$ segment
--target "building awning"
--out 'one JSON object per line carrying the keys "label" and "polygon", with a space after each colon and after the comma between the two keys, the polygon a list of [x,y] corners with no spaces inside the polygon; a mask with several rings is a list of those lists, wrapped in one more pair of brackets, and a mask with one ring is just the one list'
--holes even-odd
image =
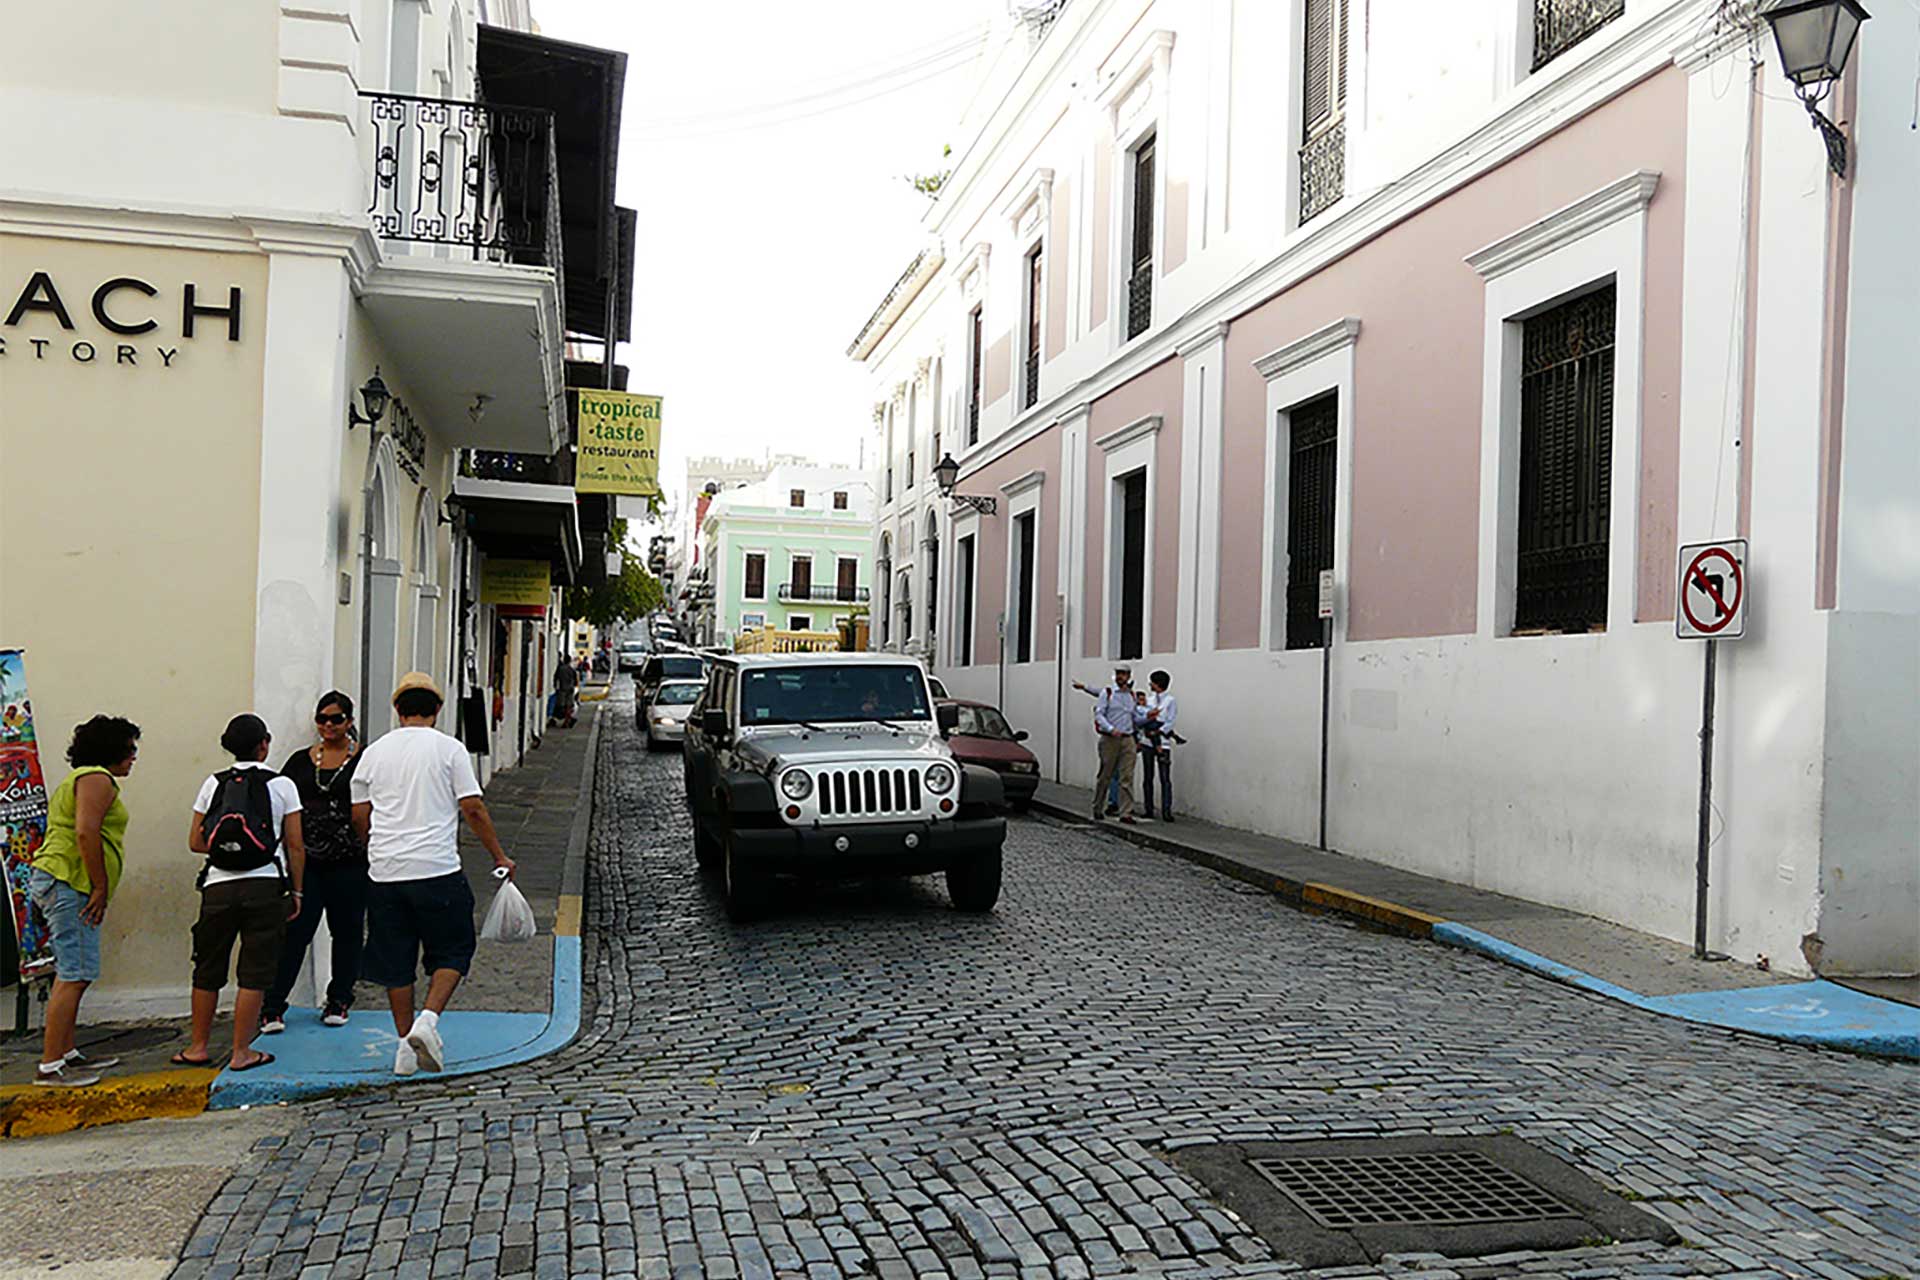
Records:
{"label": "building awning", "polygon": [[493,557],[547,561],[553,566],[555,583],[573,584],[579,579],[582,560],[582,542],[572,486],[477,478],[458,474],[453,481],[452,503],[467,513],[469,534],[480,550]]}
{"label": "building awning", "polygon": [[[484,98],[492,103],[545,109],[553,112],[558,162],[568,331],[605,338],[605,298],[609,280],[630,276],[631,250],[620,241],[632,211],[616,211],[614,197],[626,54],[482,24],[478,31],[477,65]],[[616,328],[624,324],[627,308],[617,307]],[[630,297],[631,285],[614,285]],[[623,259],[616,277],[615,252]]]}

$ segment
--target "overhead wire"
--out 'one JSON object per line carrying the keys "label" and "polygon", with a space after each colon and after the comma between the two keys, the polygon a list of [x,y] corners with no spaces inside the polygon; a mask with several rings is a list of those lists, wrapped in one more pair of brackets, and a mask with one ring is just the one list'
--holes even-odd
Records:
{"label": "overhead wire", "polygon": [[975,58],[987,35],[986,27],[976,27],[953,38],[919,47],[888,63],[867,65],[863,73],[808,92],[789,97],[720,110],[675,117],[642,118],[631,122],[629,129],[656,139],[669,136],[697,137],[775,125],[849,107],[913,87],[930,78],[961,67]]}

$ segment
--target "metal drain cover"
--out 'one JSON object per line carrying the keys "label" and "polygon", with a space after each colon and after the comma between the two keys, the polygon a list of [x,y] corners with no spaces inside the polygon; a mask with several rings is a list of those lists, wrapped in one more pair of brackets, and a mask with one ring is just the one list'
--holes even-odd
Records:
{"label": "metal drain cover", "polygon": [[1478,1257],[1522,1249],[1568,1249],[1595,1239],[1678,1241],[1678,1235],[1667,1223],[1630,1205],[1547,1152],[1513,1137],[1418,1136],[1401,1138],[1285,1143],[1246,1143],[1188,1147],[1168,1155],[1260,1234],[1280,1257],[1312,1267],[1376,1263],[1389,1253],[1434,1252],[1453,1257]]}
{"label": "metal drain cover", "polygon": [[1321,1225],[1337,1229],[1379,1225],[1467,1225],[1521,1221],[1567,1215],[1573,1212],[1557,1199],[1475,1151],[1437,1151],[1374,1156],[1256,1157],[1247,1162]]}

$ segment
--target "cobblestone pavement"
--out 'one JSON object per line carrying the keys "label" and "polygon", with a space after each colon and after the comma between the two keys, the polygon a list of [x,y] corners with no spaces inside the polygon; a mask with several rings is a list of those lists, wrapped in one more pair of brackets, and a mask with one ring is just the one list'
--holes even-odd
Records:
{"label": "cobblestone pavement", "polygon": [[189,1243],[177,1276],[804,1276],[1271,1276],[1297,1272],[1169,1165],[1166,1152],[1201,1141],[1413,1133],[1517,1133],[1676,1224],[1685,1246],[1619,1245],[1471,1260],[1416,1256],[1320,1276],[1909,1276],[1920,1272],[1920,1070],[1800,1049],[1658,1019],[1453,951],[1298,914],[1225,879],[1089,831],[1021,820],[1010,837],[1008,888],[992,917],[953,913],[937,880],[795,892],[779,920],[734,929],[693,867],[677,757],[645,754],[616,706],[604,737],[589,891],[590,1027],[568,1052],[497,1076],[309,1104],[293,1134],[264,1144],[216,1198]]}

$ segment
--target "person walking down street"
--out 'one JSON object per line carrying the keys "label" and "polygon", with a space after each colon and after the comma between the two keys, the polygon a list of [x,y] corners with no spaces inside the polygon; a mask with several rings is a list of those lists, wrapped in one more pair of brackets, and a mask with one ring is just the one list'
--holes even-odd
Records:
{"label": "person walking down street", "polygon": [[[464,744],[434,727],[444,699],[432,677],[415,671],[402,678],[392,697],[399,726],[368,746],[352,780],[352,821],[367,846],[369,875],[367,977],[386,987],[398,1042],[394,1068],[398,1076],[443,1069],[446,1053],[438,1022],[471,964],[475,948],[474,897],[461,865],[457,832],[462,818],[500,869],[510,878],[515,865],[501,847]],[[423,962],[429,977],[425,1008],[415,1014],[414,983]]]}
{"label": "person walking down street", "polygon": [[289,924],[276,976],[263,1005],[261,1033],[273,1035],[284,1030],[289,997],[323,917],[331,934],[331,970],[321,1020],[328,1027],[347,1026],[361,964],[368,883],[366,851],[351,818],[351,781],[362,752],[353,734],[354,703],[346,693],[331,690],[318,701],[315,713],[317,742],[290,755],[282,766],[281,775],[295,785],[301,798],[301,826],[306,865],[300,911]]}
{"label": "person walking down street", "polygon": [[561,727],[572,728],[576,721],[576,700],[580,676],[573,664],[563,657],[555,670],[555,711],[553,719]]}
{"label": "person walking down street", "polygon": [[1169,823],[1174,822],[1172,776],[1173,749],[1180,736],[1175,731],[1178,715],[1177,699],[1169,692],[1170,676],[1165,670],[1155,670],[1149,677],[1150,691],[1145,704],[1142,731],[1145,740],[1142,785],[1145,817],[1155,819],[1155,780],[1157,775],[1160,790],[1159,819]]}
{"label": "person walking down street", "polygon": [[274,1055],[252,1048],[268,989],[274,984],[290,919],[300,912],[305,864],[299,788],[265,764],[272,741],[266,725],[258,716],[243,713],[231,719],[220,741],[235,763],[205,779],[193,805],[188,847],[208,857],[200,876],[201,909],[194,927],[190,1046],[170,1060],[179,1065],[211,1065],[210,1037],[231,961],[237,989],[233,1010],[233,1049],[228,1065],[234,1071],[250,1070],[274,1062]]}
{"label": "person walking down street", "polygon": [[1141,717],[1133,689],[1130,666],[1122,664],[1115,668],[1114,683],[1104,688],[1096,698],[1093,721],[1098,737],[1099,771],[1093,793],[1093,817],[1096,822],[1102,820],[1102,803],[1110,784],[1117,779],[1119,787],[1119,822],[1133,826],[1133,776],[1137,750],[1135,736]]}
{"label": "person walking down street", "polygon": [[135,763],[140,728],[125,718],[97,715],[75,728],[66,755],[73,770],[49,797],[46,833],[32,860],[28,877],[29,897],[48,925],[56,973],[45,1009],[42,1056],[34,1083],[54,1087],[80,1087],[99,1083],[101,1071],[119,1064],[117,1057],[90,1059],[75,1047],[78,1008],[85,991],[100,977],[100,928],[122,872],[128,812],[119,797],[119,781],[129,775]]}

